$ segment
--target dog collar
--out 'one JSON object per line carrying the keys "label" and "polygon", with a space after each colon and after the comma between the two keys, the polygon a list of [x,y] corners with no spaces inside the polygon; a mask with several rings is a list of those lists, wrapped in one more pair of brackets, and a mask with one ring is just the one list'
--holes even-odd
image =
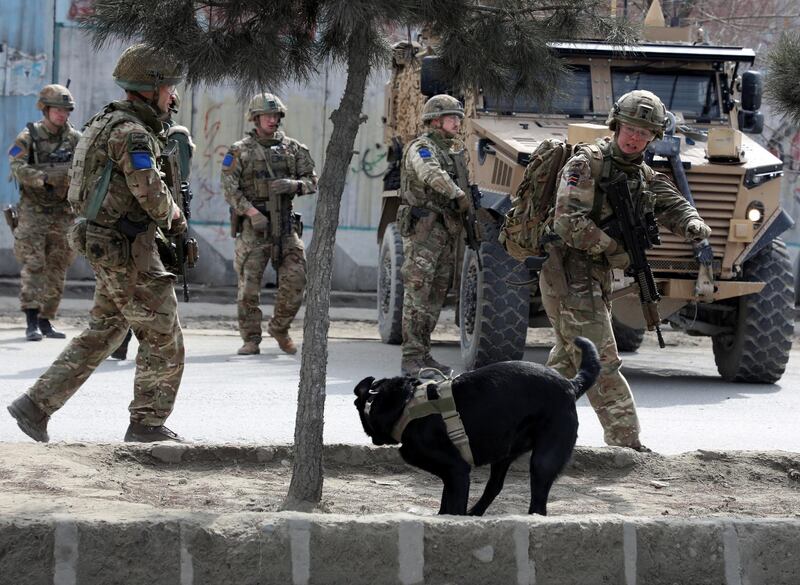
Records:
{"label": "dog collar", "polygon": [[[402,414],[392,429],[392,436],[398,443],[402,442],[402,434],[409,423],[413,420],[426,417],[435,414],[441,415],[446,427],[448,436],[466,463],[474,467],[474,460],[464,426],[456,409],[455,401],[452,394],[452,378],[439,383],[433,382],[420,385],[415,391],[412,397],[406,404]],[[434,391],[438,398],[430,398],[429,388],[432,384],[436,386]]]}

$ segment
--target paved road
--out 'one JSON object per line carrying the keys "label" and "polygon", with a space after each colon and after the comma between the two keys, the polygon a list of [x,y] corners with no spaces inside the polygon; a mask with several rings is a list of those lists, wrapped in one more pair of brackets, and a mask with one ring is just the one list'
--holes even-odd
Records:
{"label": "paved road", "polygon": [[[778,449],[800,452],[800,425],[796,424],[800,405],[800,347],[794,348],[787,372],[778,385],[746,385],[725,383],[718,378],[710,347],[672,347],[662,350],[652,347],[624,356],[625,373],[634,389],[643,428],[643,442],[660,453],[674,453],[702,449]],[[264,341],[261,356],[235,356],[240,340],[233,330],[186,330],[187,363],[182,388],[169,426],[188,439],[202,442],[292,443],[301,358],[282,354],[272,340]],[[399,348],[374,341],[336,338],[337,328],[334,320],[330,340],[324,441],[331,443],[367,443],[352,404],[352,388],[363,376],[395,376],[399,367]],[[134,368],[133,362],[104,362],[79,392],[51,419],[50,430],[52,441],[120,441],[127,426],[127,405],[130,400]],[[56,339],[31,344],[24,340],[20,326],[0,323],[0,405],[4,405],[28,387],[67,343]],[[579,403],[579,445],[603,445],[601,429],[585,397]],[[0,441],[27,441],[3,408],[0,412]],[[461,363],[456,343],[441,343],[433,349],[438,359],[456,366]],[[232,317],[232,306],[204,306],[188,304],[181,310]],[[372,311],[360,309],[335,309],[333,318],[366,318]],[[525,359],[544,363],[547,347],[529,347]],[[81,301],[67,302],[67,309],[79,310]],[[71,336],[79,332],[74,328],[65,330]]]}

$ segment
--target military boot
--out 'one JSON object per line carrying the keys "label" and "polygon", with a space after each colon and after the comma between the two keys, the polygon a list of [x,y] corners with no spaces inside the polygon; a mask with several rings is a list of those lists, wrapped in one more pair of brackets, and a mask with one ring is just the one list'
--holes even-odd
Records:
{"label": "military boot", "polygon": [[429,354],[423,358],[424,365],[429,368],[433,368],[442,372],[443,376],[447,377],[451,376],[453,372],[452,368],[437,361]]}
{"label": "military boot", "polygon": [[26,331],[26,339],[29,341],[39,341],[43,339],[42,335],[39,329],[38,309],[25,309],[24,311],[26,315],[27,324]]}
{"label": "military boot", "polygon": [[401,371],[402,375],[412,376],[421,379],[434,379],[439,378],[435,371],[426,366],[423,358],[403,358],[401,362]]}
{"label": "military boot", "polygon": [[151,426],[135,422],[131,422],[126,432],[124,439],[125,442],[140,442],[145,443],[163,441],[183,442],[183,439],[175,433],[163,425]]}
{"label": "military boot", "polygon": [[282,351],[288,354],[297,354],[297,347],[287,331],[280,332],[280,331],[269,329],[268,331],[269,335],[275,339]]}
{"label": "military boot", "polygon": [[253,355],[260,354],[260,350],[258,342],[252,341],[246,341],[244,344],[237,352],[238,355]]}
{"label": "military boot", "polygon": [[27,394],[22,394],[7,407],[10,414],[15,418],[20,429],[27,435],[36,441],[45,443],[49,442],[49,436],[47,430],[47,425],[50,417],[40,407],[39,408]]}
{"label": "military boot", "polygon": [[40,317],[38,320],[38,325],[41,332],[45,337],[53,339],[65,339],[67,335],[54,329],[51,323],[48,319],[42,318]]}
{"label": "military boot", "polygon": [[111,353],[110,357],[121,361],[127,358],[128,345],[132,337],[132,330],[129,328],[125,338],[119,346]]}

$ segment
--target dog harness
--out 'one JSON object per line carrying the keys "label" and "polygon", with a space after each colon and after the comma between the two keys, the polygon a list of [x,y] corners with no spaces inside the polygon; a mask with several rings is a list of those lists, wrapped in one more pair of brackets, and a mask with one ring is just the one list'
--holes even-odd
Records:
{"label": "dog harness", "polygon": [[426,417],[435,414],[441,415],[446,427],[448,436],[466,463],[473,467],[474,462],[467,435],[463,424],[457,411],[452,393],[452,378],[439,383],[433,382],[420,385],[415,391],[412,397],[406,404],[403,412],[392,430],[392,437],[399,442],[406,427],[413,420]]}

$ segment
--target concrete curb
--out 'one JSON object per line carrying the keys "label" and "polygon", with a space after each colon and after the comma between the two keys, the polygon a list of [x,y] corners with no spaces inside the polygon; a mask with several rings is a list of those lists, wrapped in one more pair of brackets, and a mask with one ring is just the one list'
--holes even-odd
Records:
{"label": "concrete curb", "polygon": [[355,517],[284,512],[268,514],[253,513],[218,516],[193,514],[146,517],[110,523],[100,517],[60,516],[33,519],[16,516],[0,518],[0,581],[5,584],[157,585],[286,584],[506,584],[535,585],[608,583],[622,585],[638,585],[718,583],[728,585],[796,585],[800,567],[800,520],[780,519],[660,520],[611,516],[546,518],[515,516],[487,519],[457,519],[396,514]]}
{"label": "concrete curb", "polygon": [[[40,515],[26,512],[23,504],[18,511],[0,518],[0,584],[127,585],[213,585],[410,584],[633,585],[717,584],[732,585],[796,585],[800,571],[800,518],[639,518],[614,515],[548,517],[528,516],[487,517],[482,519],[388,514],[358,516],[286,512],[222,514],[186,511],[165,513],[137,512],[112,520],[101,509],[93,513]],[[257,463],[293,458],[292,445],[121,444],[114,449],[114,458],[153,458],[161,464],[230,461]],[[324,449],[325,465],[370,466],[403,464],[394,448],[327,444]],[[609,467],[626,468],[659,454],[638,454],[626,449],[577,447],[571,465],[577,468]]]}

